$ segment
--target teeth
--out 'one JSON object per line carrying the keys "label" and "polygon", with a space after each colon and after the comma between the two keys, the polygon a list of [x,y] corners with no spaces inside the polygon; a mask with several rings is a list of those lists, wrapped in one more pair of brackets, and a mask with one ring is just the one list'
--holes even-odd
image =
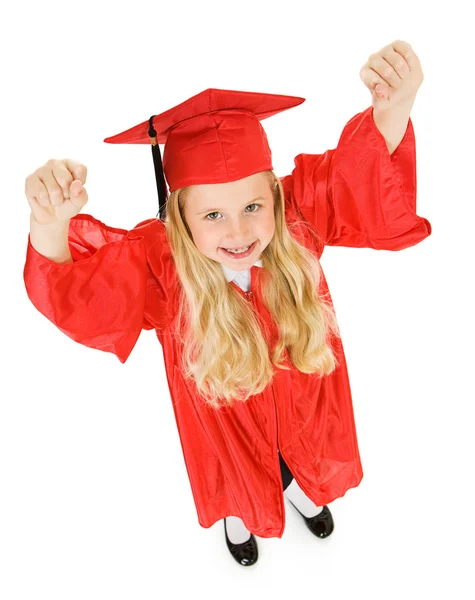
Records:
{"label": "teeth", "polygon": [[241,253],[247,251],[250,247],[250,246],[239,249],[225,249],[229,252],[234,253]]}

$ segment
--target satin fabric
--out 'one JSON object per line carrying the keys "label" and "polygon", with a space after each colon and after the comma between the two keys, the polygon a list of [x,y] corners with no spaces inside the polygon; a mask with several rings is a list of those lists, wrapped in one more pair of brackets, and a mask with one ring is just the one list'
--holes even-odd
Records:
{"label": "satin fabric", "polygon": [[[156,133],[156,142],[164,144],[163,169],[170,192],[189,185],[221,183],[238,180],[255,173],[273,169],[271,152],[266,134],[260,121],[281,112],[302,104],[306,99],[293,96],[209,88],[161,114],[153,116],[152,120]],[[148,120],[121,133],[105,138],[104,142],[118,144],[151,144],[149,131],[150,125]]]}
{"label": "satin fabric", "polygon": [[[262,394],[218,411],[204,404],[179,369],[180,346],[171,329],[177,309],[178,281],[163,222],[149,218],[130,231],[109,227],[90,215],[80,214],[70,221],[69,241],[74,264],[59,265],[38,254],[28,240],[24,277],[27,293],[34,306],[71,339],[92,348],[114,353],[122,363],[126,361],[143,329],[154,329],[163,348],[166,374],[184,458],[200,526],[207,528],[227,516],[239,516],[249,531],[261,537],[282,537],[286,524],[278,448],[303,492],[318,506],[327,505],[361,483],[363,473],[358,446],[347,367],[342,342],[334,339],[333,348],[341,364],[330,376],[307,375],[294,368],[288,371],[279,370]],[[379,250],[400,250],[417,244],[431,234],[430,222],[416,214],[416,163],[413,125],[410,119],[404,139],[391,156],[385,141],[373,122],[372,107],[353,117],[344,128],[337,147],[320,155],[298,154],[292,174],[281,179],[285,193],[286,221],[292,225],[304,220],[311,229],[296,224],[291,232],[320,258],[325,245],[373,248]],[[251,295],[232,282],[228,283],[251,302],[268,327],[270,347],[277,341],[277,327],[262,302],[262,269],[251,266]],[[321,293],[328,293],[328,285],[322,272]]]}

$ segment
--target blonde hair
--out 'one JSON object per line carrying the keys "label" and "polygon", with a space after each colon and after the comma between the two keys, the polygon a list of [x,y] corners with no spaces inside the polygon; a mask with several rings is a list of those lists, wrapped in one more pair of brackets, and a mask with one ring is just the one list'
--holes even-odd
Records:
{"label": "blonde hair", "polygon": [[191,232],[184,218],[184,206],[190,186],[172,191],[167,201],[165,224],[179,282],[179,308],[176,316],[174,333],[182,343],[181,365],[186,380],[193,380],[203,400],[215,409],[223,405],[232,406],[234,400],[245,401],[251,396],[263,391],[273,378],[275,368],[290,369],[282,363],[286,349],[295,368],[304,373],[330,374],[339,364],[329,343],[329,336],[340,337],[335,314],[329,301],[318,293],[321,279],[319,259],[291,235],[285,217],[285,202],[282,184],[273,171],[265,171],[274,197],[275,234],[261,255],[263,271],[262,300],[278,327],[279,337],[274,350],[270,352],[264,322],[248,301],[228,283],[221,265],[201,253],[194,244]]}

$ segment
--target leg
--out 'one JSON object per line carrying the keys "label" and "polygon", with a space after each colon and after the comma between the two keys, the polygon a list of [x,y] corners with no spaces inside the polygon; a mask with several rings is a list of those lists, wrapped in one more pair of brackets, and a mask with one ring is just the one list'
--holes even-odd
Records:
{"label": "leg", "polygon": [[324,508],[316,506],[305,494],[298,485],[282,456],[279,451],[279,457],[284,491],[286,491],[286,495],[289,499],[306,517],[311,517],[318,515]]}
{"label": "leg", "polygon": [[[250,536],[250,532],[246,529],[242,520],[234,516],[226,517],[225,522],[228,537],[232,543],[241,543],[248,540]],[[280,467],[283,486],[283,491],[289,486],[293,479],[293,475],[279,452]]]}
{"label": "leg", "polygon": [[283,490],[285,491],[292,481],[294,479],[292,474],[279,451],[279,457],[281,474],[283,485]]}

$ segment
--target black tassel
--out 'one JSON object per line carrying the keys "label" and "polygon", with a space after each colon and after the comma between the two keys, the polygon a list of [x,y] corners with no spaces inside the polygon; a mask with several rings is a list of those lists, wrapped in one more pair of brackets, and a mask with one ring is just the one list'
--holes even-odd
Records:
{"label": "black tassel", "polygon": [[149,130],[148,134],[150,138],[152,146],[152,152],[157,188],[159,203],[159,208],[157,216],[162,222],[165,218],[166,210],[167,192],[161,157],[160,147],[156,139],[157,133],[153,126],[153,119],[155,115],[152,115],[149,120]]}

